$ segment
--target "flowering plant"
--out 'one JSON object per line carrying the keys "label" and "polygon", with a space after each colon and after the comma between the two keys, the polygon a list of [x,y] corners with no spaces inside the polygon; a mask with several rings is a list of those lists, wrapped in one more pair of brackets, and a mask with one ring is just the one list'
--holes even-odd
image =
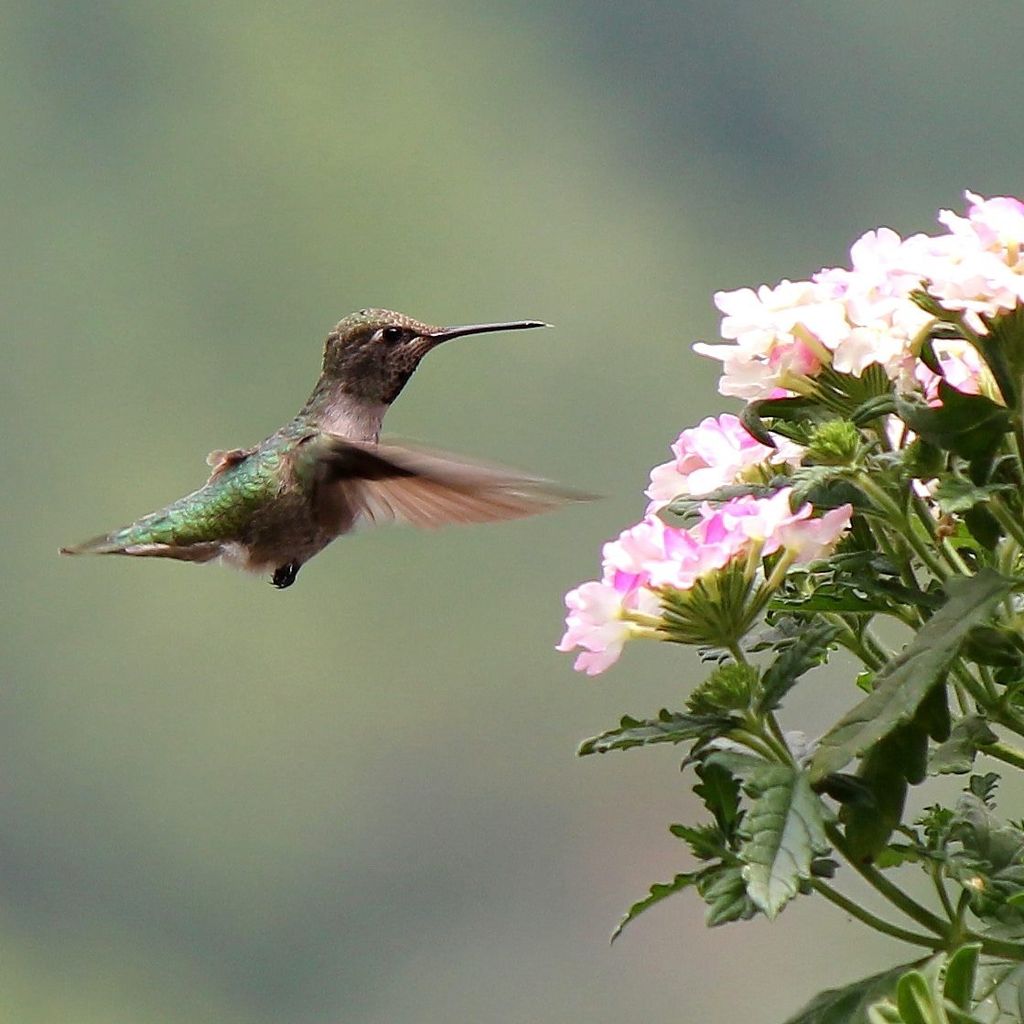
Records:
{"label": "flowering plant", "polygon": [[[652,470],[645,518],[603,547],[601,578],[571,590],[561,651],[579,649],[574,667],[593,676],[611,669],[629,640],[651,639],[697,646],[710,671],[677,709],[633,719],[582,743],[583,755],[662,744],[682,744],[709,821],[670,827],[696,863],[634,904],[616,931],[672,894],[692,888],[705,901],[709,926],[779,913],[795,897],[816,894],[872,928],[929,952],[929,957],[816,996],[790,1023],[1019,1021],[1024,1015],[1024,821],[998,817],[991,761],[1024,770],[1024,658],[1024,267],[1024,202],[967,194],[967,216],[941,212],[941,233],[902,238],[887,227],[865,234],[851,249],[849,268],[824,269],[806,281],[717,293],[722,342],[694,347],[723,364],[720,392],[747,402],[739,415],[723,414],[682,432],[668,462]],[[783,730],[777,715],[800,683],[842,648],[858,662],[854,706],[817,740]],[[907,812],[908,789],[949,773],[968,777],[958,799]],[[849,871],[862,877],[890,907],[880,914],[843,890]],[[925,872],[932,898],[911,895],[902,883],[915,870]]]}

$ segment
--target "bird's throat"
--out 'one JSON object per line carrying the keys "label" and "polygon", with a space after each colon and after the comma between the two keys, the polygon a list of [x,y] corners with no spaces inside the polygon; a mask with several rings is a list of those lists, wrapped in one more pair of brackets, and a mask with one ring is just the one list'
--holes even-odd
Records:
{"label": "bird's throat", "polygon": [[354,441],[378,442],[382,420],[388,408],[387,404],[356,395],[339,387],[328,390],[317,390],[311,397],[304,411],[307,417],[325,432],[333,433]]}

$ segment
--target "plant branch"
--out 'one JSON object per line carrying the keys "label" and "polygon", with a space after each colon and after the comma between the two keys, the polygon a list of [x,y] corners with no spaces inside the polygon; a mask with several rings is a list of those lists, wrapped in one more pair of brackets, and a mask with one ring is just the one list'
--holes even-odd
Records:
{"label": "plant branch", "polygon": [[945,938],[948,933],[948,925],[922,905],[918,903],[871,865],[861,863],[851,855],[844,836],[835,824],[828,824],[826,828],[829,840],[835,848],[868,883],[885,898],[909,917],[927,929]]}
{"label": "plant branch", "polygon": [[939,937],[913,932],[888,922],[872,913],[839,892],[822,880],[814,879],[811,884],[815,890],[835,905],[858,920],[879,932],[912,944],[926,947],[937,951],[945,948],[945,942]]}

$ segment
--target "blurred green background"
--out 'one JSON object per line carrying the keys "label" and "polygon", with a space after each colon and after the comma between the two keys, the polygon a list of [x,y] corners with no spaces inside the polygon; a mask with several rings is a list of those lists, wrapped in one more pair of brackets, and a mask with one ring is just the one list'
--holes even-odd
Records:
{"label": "blurred green background", "polygon": [[[561,633],[562,592],[596,572],[601,542],[641,515],[645,477],[680,429],[721,408],[714,366],[688,350],[717,329],[712,291],[801,275],[843,261],[850,241],[873,225],[928,231],[939,206],[961,207],[961,190],[1022,194],[1019,3],[863,4],[447,0],[431,3],[5,3],[0,17],[3,343],[0,349],[5,571],[0,690],[0,1018],[21,1024],[498,1022],[780,1020],[817,990],[910,956],[814,901],[798,901],[780,921],[705,931],[697,899],[677,898],[642,920],[611,950],[606,935],[630,901],[687,864],[664,825],[693,813],[674,750],[575,761],[575,742],[617,719],[679,701],[696,664],[678,649],[639,648],[599,681],[588,682],[551,648]],[[56,548],[131,519],[200,483],[208,449],[253,443],[293,413],[309,393],[326,331],[350,309],[386,305],[437,323],[539,316],[557,329],[460,341],[430,357],[388,419],[391,432],[527,468],[609,497],[529,522],[440,532],[370,531],[329,548],[286,594],[231,571],[155,562],[57,559]],[[837,676],[787,721],[812,731],[854,696]],[[724,981],[742,963],[749,985]]]}

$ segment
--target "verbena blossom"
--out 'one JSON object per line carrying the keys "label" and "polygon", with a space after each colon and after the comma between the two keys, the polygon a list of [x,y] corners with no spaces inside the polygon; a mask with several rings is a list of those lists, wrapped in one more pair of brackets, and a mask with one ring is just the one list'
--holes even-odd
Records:
{"label": "verbena blossom", "polygon": [[958,391],[967,394],[994,393],[995,389],[989,372],[977,350],[967,342],[955,340],[945,340],[934,345],[934,352],[942,371],[939,375],[922,362],[918,362],[914,369],[914,375],[929,404],[939,404],[938,393],[938,383],[943,380]]}
{"label": "verbena blossom", "polygon": [[849,525],[852,508],[847,505],[814,519],[810,503],[793,512],[790,508],[792,488],[783,488],[770,498],[738,497],[718,507],[702,505],[700,521],[690,529],[671,527],[652,514],[603,547],[603,579],[585,583],[566,594],[566,631],[557,648],[563,652],[582,647],[574,667],[595,676],[617,660],[626,641],[635,636],[658,636],[661,625],[661,602],[666,591],[685,592],[732,564],[785,551],[788,564],[798,564],[820,557],[830,549]]}
{"label": "verbena blossom", "polygon": [[645,492],[650,501],[647,508],[649,514],[658,511],[676,498],[683,495],[702,496],[725,486],[752,478],[762,468],[798,460],[804,449],[779,436],[776,449],[763,445],[748,433],[737,416],[726,413],[716,417],[706,417],[698,426],[684,430],[671,448],[675,459],[652,468],[649,486]]}
{"label": "verbena blossom", "polygon": [[624,618],[625,613],[638,613],[654,616],[660,613],[660,601],[656,594],[642,588],[621,588],[614,579],[588,582],[568,593],[565,600],[568,611],[565,634],[557,649],[561,651],[570,651],[576,647],[583,648],[574,665],[575,669],[593,675],[601,673],[617,660],[627,639],[641,630],[637,624]]}
{"label": "verbena blossom", "polygon": [[938,218],[948,231],[932,236],[917,234],[904,239],[887,227],[868,232],[850,247],[851,267],[821,270],[808,281],[783,281],[776,285],[717,292],[714,301],[723,314],[720,333],[726,344],[697,343],[694,350],[724,363],[719,392],[748,400],[805,392],[825,367],[859,378],[870,364],[879,364],[891,379],[912,387],[918,379],[920,335],[932,318],[910,296],[922,288],[952,313],[962,313],[967,326],[978,334],[987,331],[984,319],[1011,310],[1024,300],[1024,203],[1006,196],[986,199],[967,191],[968,209],[966,218],[944,210]]}

